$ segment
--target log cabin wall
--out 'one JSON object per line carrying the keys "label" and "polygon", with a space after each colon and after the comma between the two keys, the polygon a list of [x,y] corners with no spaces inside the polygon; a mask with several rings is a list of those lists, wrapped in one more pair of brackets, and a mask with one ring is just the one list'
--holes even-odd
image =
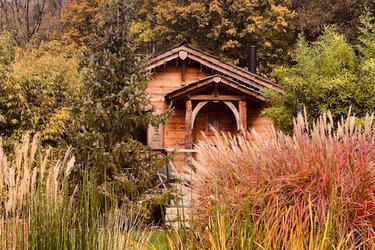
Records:
{"label": "log cabin wall", "polygon": [[163,112],[167,109],[168,105],[165,101],[165,95],[170,92],[192,82],[196,81],[202,78],[209,76],[209,72],[200,69],[196,64],[192,63],[187,65],[186,70],[186,77],[185,82],[182,82],[181,75],[181,66],[173,61],[167,63],[167,64],[156,69],[152,76],[151,80],[149,82],[147,90],[151,97],[150,99],[152,104],[156,107],[157,111]]}
{"label": "log cabin wall", "polygon": [[[185,85],[211,75],[207,70],[201,70],[199,65],[192,62],[186,64],[186,74],[185,81],[182,81],[181,72],[181,64],[174,61],[166,63],[167,64],[156,69],[148,85],[147,92],[150,96],[150,100],[156,109],[156,113],[163,113],[168,109],[168,105],[164,98],[166,94]],[[177,103],[174,107],[174,112],[165,124],[160,126],[158,129],[159,136],[155,136],[155,129],[151,127],[148,130],[148,144],[153,147],[158,148],[181,149],[185,149],[185,105]],[[184,158],[184,154],[179,152],[174,159],[174,163],[179,171],[183,170]]]}
{"label": "log cabin wall", "polygon": [[[236,89],[244,81],[255,81],[254,84],[260,84],[281,91],[279,87],[270,82],[255,75],[245,73],[212,57],[213,68],[209,64],[205,66],[198,62],[187,58],[190,54],[183,51],[186,50],[193,54],[191,58],[194,58],[194,53],[210,58],[210,56],[201,52],[182,45],[155,57],[150,61],[157,66],[148,66],[148,69],[152,71],[152,77],[148,85],[147,92],[150,96],[151,103],[159,114],[166,111],[168,107],[166,99],[166,95],[170,96],[170,93],[176,90],[182,92],[185,88],[190,88],[190,84],[194,85],[198,83],[198,88],[202,81],[215,81],[216,76],[219,76],[219,80],[229,84]],[[213,133],[208,130],[208,125],[209,115],[216,114],[220,117],[220,131],[231,133],[239,133],[236,119],[242,121],[238,124],[245,124],[246,129],[253,129],[263,137],[268,137],[267,129],[273,125],[272,120],[262,114],[266,104],[261,97],[258,101],[258,96],[253,96],[247,92],[249,88],[245,87],[243,94],[239,93],[239,97],[249,95],[244,99],[238,99],[232,102],[235,105],[230,108],[221,101],[210,101],[199,111],[193,124],[192,137],[194,144],[203,139],[202,132],[211,137]],[[148,130],[147,142],[152,148],[184,149],[186,146],[186,121],[185,117],[186,111],[186,98],[190,99],[190,91],[189,95],[181,99],[173,101],[174,112],[165,124],[161,125],[157,128],[150,127]],[[178,171],[182,171],[184,166],[184,158],[185,154],[180,153],[173,159]],[[234,75],[224,79],[220,78],[222,73],[213,69],[218,66],[225,68],[224,72],[229,67],[232,71]],[[212,88],[207,88],[203,91],[198,92],[201,95],[213,95]],[[219,95],[236,95],[236,93],[223,91],[219,86],[220,91]],[[235,107],[239,111],[240,117],[236,117],[231,110]],[[191,101],[193,110],[198,102],[196,98]],[[164,63],[158,63],[158,60],[164,61]],[[181,57],[176,58],[176,53]],[[214,78],[206,80],[204,78]],[[249,86],[246,82],[244,86]],[[235,75],[238,74],[238,79]]]}
{"label": "log cabin wall", "polygon": [[[211,74],[206,70],[201,70],[197,64],[188,64],[186,68],[186,77],[185,82],[182,82],[180,65],[176,65],[174,61],[155,70],[148,85],[147,91],[150,95],[151,103],[156,107],[156,112],[161,113],[166,111],[168,107],[165,97],[166,94],[187,84],[209,76]],[[172,115],[166,123],[158,128],[158,135],[155,135],[155,128],[149,128],[148,135],[148,144],[156,148],[185,149],[185,102],[178,102],[174,104],[174,111]],[[221,103],[210,103],[198,113],[194,126],[193,133],[194,143],[204,139],[202,132],[206,133],[208,136],[212,136],[212,133],[207,133],[208,114],[216,113],[220,115],[220,131],[233,133],[237,133],[235,119],[229,108]],[[267,136],[265,128],[273,124],[271,119],[262,115],[263,105],[259,103],[247,101],[247,121],[248,129],[255,129],[261,136]],[[184,153],[178,153],[174,160],[176,166],[179,171],[182,171],[184,163]]]}
{"label": "log cabin wall", "polygon": [[262,138],[266,138],[270,135],[268,130],[275,125],[272,120],[272,119],[268,117],[263,114],[263,110],[267,107],[264,103],[255,103],[247,101],[247,125],[248,129],[253,130],[255,130]]}
{"label": "log cabin wall", "polygon": [[[166,94],[185,85],[211,75],[208,71],[200,68],[199,64],[192,62],[186,64],[186,74],[185,81],[182,81],[181,72],[181,62],[172,61],[163,66],[157,68],[153,74],[151,79],[149,82],[148,87],[146,92],[150,95],[150,100],[152,104],[156,109],[156,112],[160,113],[164,112],[168,109],[168,105],[164,98]],[[178,149],[185,148],[185,106],[178,104],[174,106],[174,112],[165,125],[160,127],[158,133],[163,134],[163,138],[159,141],[157,143],[153,142],[154,133],[154,129],[150,128],[148,132],[148,144],[154,147]]]}

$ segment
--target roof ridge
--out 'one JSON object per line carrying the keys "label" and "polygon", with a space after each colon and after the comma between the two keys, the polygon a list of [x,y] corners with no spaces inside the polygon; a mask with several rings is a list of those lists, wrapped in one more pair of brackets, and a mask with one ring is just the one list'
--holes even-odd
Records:
{"label": "roof ridge", "polygon": [[[231,64],[218,57],[196,48],[195,48],[187,43],[185,39],[177,45],[162,52],[154,55],[150,58],[148,63],[144,67],[151,69],[154,67],[150,67],[152,64],[172,55],[184,50],[189,53],[190,52],[183,49],[186,48],[196,52],[200,53],[205,56],[216,60],[220,63],[239,71],[249,76],[245,77],[238,73],[224,68],[217,63],[212,62],[208,61],[201,57],[199,58],[201,59],[230,72],[242,77],[246,78],[250,81],[257,85],[267,88],[267,85],[270,85],[277,90],[281,92],[283,88],[278,84],[273,82],[257,74],[252,73],[247,70],[240,67],[236,65]],[[169,60],[173,60],[179,56],[175,56]],[[258,80],[261,82],[254,81],[254,78]],[[161,55],[165,55],[164,57]]]}
{"label": "roof ridge", "polygon": [[177,45],[181,46],[185,46],[190,47],[190,46],[186,39],[183,40]]}

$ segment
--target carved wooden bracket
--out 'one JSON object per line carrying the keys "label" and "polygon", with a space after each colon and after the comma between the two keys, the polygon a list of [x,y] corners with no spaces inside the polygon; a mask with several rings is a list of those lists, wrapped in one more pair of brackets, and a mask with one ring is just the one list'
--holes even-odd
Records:
{"label": "carved wooden bracket", "polygon": [[192,113],[192,118],[191,129],[195,128],[194,127],[194,124],[196,117],[199,112],[209,101],[201,101],[201,103],[200,101],[194,109]]}
{"label": "carved wooden bracket", "polygon": [[233,113],[235,117],[237,126],[237,130],[240,130],[241,125],[240,124],[240,117],[239,112],[232,102],[228,101],[224,101],[225,104],[230,108]]}

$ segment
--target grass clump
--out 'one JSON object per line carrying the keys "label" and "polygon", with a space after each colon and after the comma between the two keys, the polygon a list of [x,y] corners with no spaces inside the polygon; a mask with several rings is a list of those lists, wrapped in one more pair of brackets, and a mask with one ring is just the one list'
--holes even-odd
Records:
{"label": "grass clump", "polygon": [[273,129],[269,131],[269,138],[263,139],[254,131],[245,136],[235,136],[219,135],[205,143],[201,143],[196,147],[200,155],[195,164],[197,170],[192,182],[195,204],[194,221],[193,225],[194,237],[198,238],[204,248],[217,249],[375,249],[375,125],[373,116],[367,116],[363,125],[356,125],[355,118],[350,116],[335,127],[330,113],[323,115],[310,128],[305,117],[300,114],[294,121],[294,134],[290,136]]}
{"label": "grass clump", "polygon": [[148,242],[148,236],[139,229],[140,222],[137,213],[123,206],[113,203],[102,204],[98,202],[98,190],[95,180],[90,173],[83,174],[83,178],[72,186],[69,180],[71,172],[75,169],[74,163],[75,159],[70,148],[62,159],[54,163],[50,159],[50,150],[42,150],[38,145],[38,140],[36,136],[30,141],[29,136],[25,136],[22,142],[15,147],[14,154],[7,158],[0,141],[0,249],[146,249],[151,248],[144,242]]}

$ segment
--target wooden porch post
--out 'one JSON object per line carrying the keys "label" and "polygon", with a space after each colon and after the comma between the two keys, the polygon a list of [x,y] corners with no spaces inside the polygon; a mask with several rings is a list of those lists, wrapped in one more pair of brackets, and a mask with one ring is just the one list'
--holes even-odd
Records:
{"label": "wooden porch post", "polygon": [[239,101],[239,115],[240,125],[241,133],[243,133],[246,137],[247,129],[247,110],[246,99],[243,98],[243,99]]}
{"label": "wooden porch post", "polygon": [[[192,102],[190,98],[191,97],[187,97],[186,102],[185,125],[185,148],[188,149],[192,149],[193,145],[192,126]],[[192,154],[190,153],[186,153],[185,156],[185,164],[188,166],[192,165],[191,164],[191,160]]]}

